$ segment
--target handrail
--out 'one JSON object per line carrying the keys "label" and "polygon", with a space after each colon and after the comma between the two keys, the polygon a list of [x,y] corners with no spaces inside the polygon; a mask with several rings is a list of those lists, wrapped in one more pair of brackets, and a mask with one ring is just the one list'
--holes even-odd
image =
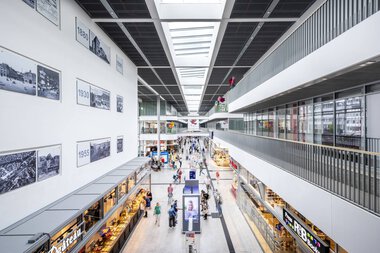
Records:
{"label": "handrail", "polygon": [[[252,136],[260,138],[273,140],[286,142],[314,146],[322,148],[329,148],[341,151],[353,152],[360,153],[368,155],[373,155],[380,156],[380,152],[374,152],[356,149],[346,148],[345,147],[331,146],[313,143],[296,141],[292,140],[285,139],[281,139],[273,137],[264,136],[249,134],[238,131],[232,130],[227,130],[230,132],[243,135],[252,137]],[[226,131],[220,130],[215,130],[218,131],[224,132]]]}
{"label": "handrail", "polygon": [[380,216],[380,153],[353,149],[341,147],[328,146],[319,144],[299,142],[299,141],[277,139],[271,137],[251,135],[244,133],[233,131],[215,131],[214,136],[248,153],[314,185],[323,189],[356,205],[368,211]]}

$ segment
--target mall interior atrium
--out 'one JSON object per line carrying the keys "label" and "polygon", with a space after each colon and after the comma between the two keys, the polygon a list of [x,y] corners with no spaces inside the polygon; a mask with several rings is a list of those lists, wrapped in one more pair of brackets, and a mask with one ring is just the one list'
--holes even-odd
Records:
{"label": "mall interior atrium", "polygon": [[0,253],[380,253],[380,245],[380,0],[0,0]]}

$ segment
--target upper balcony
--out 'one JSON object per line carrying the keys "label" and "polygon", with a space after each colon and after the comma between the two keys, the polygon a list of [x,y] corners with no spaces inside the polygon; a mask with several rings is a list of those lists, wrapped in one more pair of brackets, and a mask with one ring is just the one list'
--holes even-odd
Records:
{"label": "upper balcony", "polygon": [[215,131],[214,136],[232,145],[300,178],[348,201],[361,207],[362,208],[380,216],[380,153],[357,150],[339,147],[335,147],[289,140],[283,140],[270,137],[258,136],[231,131]]}

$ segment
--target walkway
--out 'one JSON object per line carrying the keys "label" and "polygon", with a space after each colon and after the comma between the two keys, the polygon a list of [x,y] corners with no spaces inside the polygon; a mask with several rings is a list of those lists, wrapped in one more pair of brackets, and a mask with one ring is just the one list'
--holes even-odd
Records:
{"label": "walkway", "polygon": [[[152,172],[152,190],[153,196],[152,207],[158,201],[162,207],[161,222],[161,227],[155,226],[154,221],[153,210],[148,211],[148,218],[143,218],[136,228],[124,249],[122,253],[178,253],[185,252],[185,238],[182,232],[182,210],[179,210],[178,224],[174,229],[168,227],[168,216],[167,212],[170,207],[167,202],[167,195],[166,190],[168,186],[173,180],[172,178],[174,171],[170,169],[166,169],[161,172]],[[215,187],[219,189],[222,195],[223,203],[222,207],[224,217],[232,242],[235,252],[242,253],[261,253],[262,251],[248,225],[244,217],[237,206],[236,201],[230,190],[232,179],[232,171],[226,170],[220,171],[221,177],[219,184],[214,180],[216,168],[212,161],[208,160],[209,169]],[[219,253],[230,252],[222,225],[221,219],[209,217],[206,221],[201,218],[201,234],[197,235],[200,249],[197,253]],[[182,190],[184,183],[180,185],[174,185],[174,199],[178,200],[179,207],[182,207]],[[216,212],[214,199],[210,197],[209,207],[211,212]],[[200,188],[205,190],[205,185],[203,184],[204,174],[200,178],[201,185]],[[185,170],[189,168],[188,162],[184,160],[183,169]]]}

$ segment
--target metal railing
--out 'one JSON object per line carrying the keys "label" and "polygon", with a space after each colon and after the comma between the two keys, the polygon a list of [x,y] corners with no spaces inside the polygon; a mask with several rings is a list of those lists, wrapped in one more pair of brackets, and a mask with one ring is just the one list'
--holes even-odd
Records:
{"label": "metal railing", "polygon": [[241,133],[226,131],[215,131],[214,136],[227,142],[294,175],[307,181],[380,216],[380,153],[364,151],[339,147],[324,146],[322,145],[277,139],[268,137],[254,136]]}
{"label": "metal railing", "polygon": [[260,62],[257,63],[253,70],[248,73],[232,90],[228,92],[226,97],[229,102],[232,102],[268,80],[274,76],[329,42],[338,36],[375,13],[379,10],[379,0],[348,0],[342,1],[328,0],[316,11],[276,48],[273,52]]}

